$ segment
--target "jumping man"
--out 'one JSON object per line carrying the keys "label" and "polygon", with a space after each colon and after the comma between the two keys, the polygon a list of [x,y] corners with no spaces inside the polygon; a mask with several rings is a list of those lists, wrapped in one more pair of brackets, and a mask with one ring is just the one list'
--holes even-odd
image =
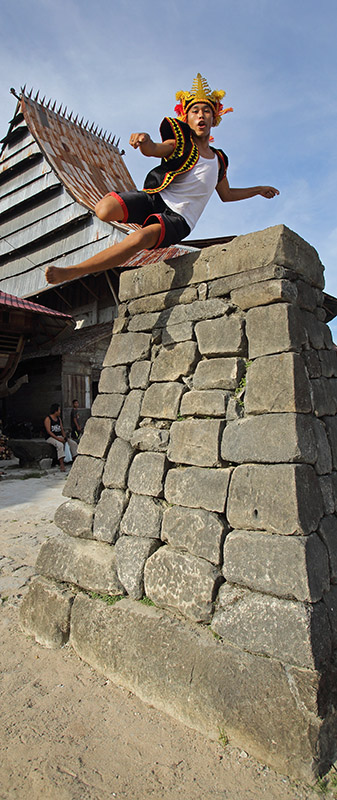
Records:
{"label": "jumping man", "polygon": [[69,281],[90,273],[96,273],[121,266],[140,251],[166,247],[180,242],[191,232],[215,189],[223,203],[251,198],[258,195],[269,199],[280,193],[273,186],[259,186],[244,188],[230,188],[227,177],[228,158],[223,151],[210,146],[211,127],[220,124],[222,115],[233,109],[223,109],[221,99],[226,95],[224,91],[211,91],[205,79],[198,73],[190,91],[177,93],[176,99],[181,101],[175,109],[178,118],[165,117],[160,126],[162,142],[154,143],[148,133],[132,133],[129,144],[135,149],[139,148],[144,156],[161,159],[160,163],[146,176],[143,190],[119,193],[111,192],[100,200],[94,209],[100,219],[107,222],[138,223],[141,227],[127,236],[123,241],[72,267],[46,267],[46,281],[51,284]]}

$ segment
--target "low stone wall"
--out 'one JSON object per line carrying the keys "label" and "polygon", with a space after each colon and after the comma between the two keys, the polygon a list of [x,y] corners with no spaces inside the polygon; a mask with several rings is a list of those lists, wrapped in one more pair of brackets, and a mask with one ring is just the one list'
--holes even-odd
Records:
{"label": "low stone wall", "polygon": [[[22,604],[21,617],[24,629],[48,646],[58,646],[68,639],[82,658],[147,701],[214,737],[224,728],[230,740],[281,771],[306,778],[327,768],[336,755],[335,650],[337,643],[337,357],[322,307],[323,268],[314,249],[282,225],[182,258],[121,273],[120,308],[102,370],[98,392],[64,491],[67,499],[54,518],[64,534],[43,544],[36,564],[38,576]],[[101,601],[111,596],[125,598],[111,606]]]}

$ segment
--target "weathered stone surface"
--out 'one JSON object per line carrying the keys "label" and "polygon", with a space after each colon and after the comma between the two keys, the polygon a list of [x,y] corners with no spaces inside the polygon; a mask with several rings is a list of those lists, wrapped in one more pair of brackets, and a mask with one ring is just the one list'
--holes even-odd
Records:
{"label": "weathered stone surface", "polygon": [[247,343],[243,328],[243,319],[237,314],[233,314],[229,316],[224,316],[217,319],[200,321],[196,324],[195,329],[199,350],[202,355],[213,356],[231,356],[240,355],[245,356],[247,353]]}
{"label": "weathered stone surface", "polygon": [[85,661],[115,682],[136,693],[143,700],[218,741],[219,728],[224,727],[231,741],[260,760],[285,774],[308,780],[313,778],[313,767],[319,737],[324,745],[319,755],[322,763],[334,754],[329,749],[329,739],[320,735],[320,731],[333,723],[333,717],[321,719],[315,705],[321,677],[314,671],[289,667],[288,673],[277,660],[263,658],[215,640],[208,630],[184,621],[154,607],[147,607],[140,603],[124,599],[112,606],[90,599],[83,594],[76,597],[71,619],[71,643],[79,656]]}
{"label": "weathered stone surface", "polygon": [[308,337],[309,343],[314,349],[319,350],[326,347],[330,349],[332,345],[331,332],[327,325],[317,319],[315,315],[309,312],[302,310],[301,312],[302,318]]}
{"label": "weathered stone surface", "polygon": [[282,354],[263,357],[256,359],[249,367],[247,371],[245,399],[245,410],[247,414],[256,414],[286,412],[299,412],[306,413],[311,411],[311,404],[310,385],[301,356],[295,353],[282,353]]}
{"label": "weathered stone surface", "polygon": [[90,505],[94,505],[97,501],[102,485],[102,475],[104,466],[104,462],[100,459],[78,455],[73,465],[70,473],[68,477],[63,491],[63,495],[75,498],[81,500]]}
{"label": "weathered stone surface", "polygon": [[337,518],[334,514],[324,517],[321,521],[318,530],[321,538],[326,546],[329,555],[330,573],[332,583],[337,584]]}
{"label": "weathered stone surface", "polygon": [[165,467],[165,455],[160,453],[146,452],[136,454],[133,460],[129,471],[128,484],[129,489],[137,494],[141,494],[153,496],[161,496],[163,489],[163,482]]}
{"label": "weathered stone surface", "polygon": [[298,292],[297,300],[297,304],[302,308],[314,312],[318,305],[322,305],[323,300],[322,293],[320,290],[311,286],[306,282],[302,280],[296,280],[297,294]]}
{"label": "weathered stone surface", "polygon": [[41,439],[9,439],[9,446],[12,452],[20,461],[20,466],[30,465],[35,463],[38,464],[42,459],[49,458],[56,463],[57,457],[56,448],[51,444],[45,440]]}
{"label": "weathered stone surface", "polygon": [[160,310],[165,310],[170,307],[175,306],[178,304],[188,304],[197,299],[197,288],[193,286],[190,286],[183,289],[178,289],[154,295],[151,295],[139,298],[128,303],[128,311],[130,315],[150,312]]}
{"label": "weathered stone surface", "polygon": [[171,266],[162,262],[150,265],[134,270],[126,270],[121,273],[119,295],[122,301],[195,283],[212,280],[217,278],[273,265],[293,268],[315,286],[324,287],[323,268],[316,251],[306,242],[284,225],[278,225],[264,230],[237,237],[223,247],[215,246],[203,249],[198,255],[193,253],[174,259]]}
{"label": "weathered stone surface", "polygon": [[318,354],[321,363],[322,375],[326,377],[337,377],[337,350],[320,350]]}
{"label": "weathered stone surface", "polygon": [[219,599],[220,607],[214,616],[211,628],[226,640],[238,647],[266,656],[271,656],[283,662],[304,668],[319,669],[329,660],[331,650],[330,633],[327,611],[323,603],[310,605],[252,592],[226,584],[220,590]]}
{"label": "weathered stone surface", "polygon": [[335,510],[337,513],[337,472],[333,471],[331,474],[331,479],[332,489],[335,505]]}
{"label": "weathered stone surface", "polygon": [[176,419],[178,413],[181,397],[185,389],[184,384],[174,381],[168,383],[164,382],[151,384],[145,393],[141,408],[141,416],[146,417],[151,417],[159,419]]}
{"label": "weathered stone surface", "polygon": [[207,416],[225,417],[228,404],[231,396],[229,392],[225,392],[220,390],[215,389],[213,390],[205,390],[201,391],[193,390],[185,393],[182,398],[180,408],[180,415]]}
{"label": "weathered stone surface", "polygon": [[57,538],[47,540],[41,547],[36,563],[36,569],[37,573],[58,581],[74,584],[84,589],[104,594],[123,594],[123,589],[118,579],[116,570],[114,549],[108,543],[77,539],[65,535]]}
{"label": "weathered stone surface", "polygon": [[102,394],[97,395],[92,406],[92,413],[93,417],[100,417],[117,418],[126,397],[122,394],[116,393]]}
{"label": "weathered stone surface", "polygon": [[188,464],[205,467],[206,466],[213,467],[220,464],[220,440],[224,422],[217,420],[205,420],[201,419],[195,420],[189,419],[173,423],[170,432],[170,438],[167,456],[170,461],[177,463]]}
{"label": "weathered stone surface", "polygon": [[127,396],[123,407],[115,425],[115,431],[117,436],[127,441],[129,441],[139,422],[140,416],[140,410],[144,392],[138,389],[133,389]]}
{"label": "weathered stone surface", "polygon": [[308,534],[316,530],[323,513],[323,503],[317,476],[313,467],[303,464],[258,465],[257,464],[239,465],[234,471],[230,484],[227,511],[228,520],[232,528],[252,530],[265,530],[285,534]]}
{"label": "weathered stone surface", "polygon": [[321,378],[311,380],[311,384],[313,397],[313,409],[315,414],[319,417],[327,415],[335,415],[337,410],[337,401],[335,379],[321,377]]}
{"label": "weathered stone surface", "polygon": [[315,532],[306,537],[296,536],[285,536],[261,532],[233,531],[226,537],[224,545],[223,574],[228,582],[245,586],[255,591],[306,602],[317,602],[329,588],[329,567],[327,550]]}
{"label": "weathered stone surface", "polygon": [[192,340],[193,338],[193,326],[191,322],[184,322],[182,323],[173,325],[169,325],[162,329],[162,342],[164,346],[180,342]]}
{"label": "weathered stone surface", "polygon": [[326,593],[323,599],[324,603],[326,607],[331,627],[332,639],[332,646],[334,650],[337,648],[337,586],[331,586],[330,591]]}
{"label": "weathered stone surface", "polygon": [[127,366],[118,366],[116,367],[106,367],[102,370],[98,386],[99,392],[108,393],[119,393],[123,394],[127,392],[129,388]]}
{"label": "weathered stone surface", "polygon": [[268,267],[256,268],[243,272],[236,273],[225,277],[214,280],[209,284],[209,297],[213,298],[221,296],[226,296],[234,290],[242,287],[251,286],[256,283],[263,281],[286,279],[296,280],[296,274],[293,270],[269,263]]}
{"label": "weathered stone surface", "polygon": [[96,508],[93,531],[95,540],[114,544],[118,536],[119,526],[123,513],[127,503],[127,499],[125,494],[122,490],[116,489],[107,489],[103,490],[99,501]]}
{"label": "weathered stone surface", "polygon": [[193,380],[193,387],[198,390],[209,389],[235,389],[238,385],[245,372],[245,364],[243,359],[239,358],[212,358],[212,359],[200,361],[197,365]]}
{"label": "weathered stone surface", "polygon": [[317,461],[317,447],[313,421],[308,415],[288,413],[280,414],[274,413],[247,417],[227,424],[222,435],[221,456],[224,461],[236,463],[253,462],[279,463],[286,462],[301,462],[313,464]]}
{"label": "weathered stone surface", "polygon": [[231,293],[231,299],[233,303],[243,310],[258,306],[279,302],[297,303],[298,292],[296,284],[286,280],[267,280],[247,286],[235,289]]}
{"label": "weathered stone surface", "polygon": [[146,333],[129,333],[114,334],[106,354],[103,364],[104,367],[132,364],[135,361],[148,357],[150,349],[151,335]]}
{"label": "weathered stone surface", "polygon": [[159,381],[177,381],[181,376],[190,374],[197,360],[197,346],[195,342],[181,342],[168,349],[162,348],[159,352],[153,364],[149,379],[154,382]]}
{"label": "weathered stone surface", "polygon": [[131,438],[131,443],[133,448],[144,451],[165,452],[167,451],[169,437],[169,432],[164,429],[159,429],[149,425],[147,425],[135,431]]}
{"label": "weathered stone surface", "polygon": [[114,434],[115,420],[112,420],[100,417],[91,417],[86,421],[85,429],[80,441],[78,448],[78,454],[103,458],[104,458],[110,445]]}
{"label": "weathered stone surface", "polygon": [[127,536],[122,536],[116,543],[115,551],[117,563],[117,573],[120,581],[129,596],[134,599],[140,599],[144,593],[144,567],[147,560],[158,548],[161,544],[159,540],[153,539],[138,538]]}
{"label": "weathered stone surface", "polygon": [[83,538],[93,538],[92,530],[93,524],[94,506],[77,500],[68,500],[59,506],[55,513],[54,520],[55,524],[66,533],[72,536]]}
{"label": "weathered stone surface", "polygon": [[295,306],[285,303],[279,303],[250,309],[247,314],[246,329],[249,348],[249,358],[253,359],[260,356],[293,350],[299,351],[307,340],[307,336],[302,319],[302,312]]}
{"label": "weathered stone surface", "polygon": [[324,422],[329,443],[331,448],[333,468],[336,470],[337,468],[337,417],[331,416],[324,416]]}
{"label": "weathered stone surface", "polygon": [[137,494],[132,494],[120,526],[120,532],[129,536],[133,536],[160,539],[161,526],[163,511],[161,503],[151,497]]}
{"label": "weathered stone surface", "polygon": [[133,332],[144,331],[152,331],[156,327],[160,317],[160,312],[153,312],[151,313],[137,314],[131,317],[129,324],[129,331]]}
{"label": "weathered stone surface", "polygon": [[188,467],[177,469],[170,469],[167,475],[165,485],[165,499],[172,504],[194,508],[203,508],[210,511],[214,511],[223,512],[226,504],[228,487],[232,469],[213,469],[198,467]]}
{"label": "weathered stone surface", "polygon": [[188,554],[179,553],[166,546],[161,548],[147,560],[144,572],[144,583],[146,595],[158,606],[177,610],[185,616],[194,621],[210,621],[213,608],[213,600],[220,575],[218,569],[205,560]]}
{"label": "weathered stone surface", "polygon": [[203,558],[216,565],[220,563],[222,556],[221,552],[223,539],[228,527],[216,514],[200,509],[191,509],[177,506],[173,506],[164,510],[161,536],[162,540],[168,543],[176,550],[187,551],[195,556]]}
{"label": "weathered stone surface", "polygon": [[106,462],[103,477],[103,482],[105,487],[110,488],[122,489],[126,488],[127,482],[127,476],[132,457],[133,457],[133,448],[130,443],[120,438],[116,438],[113,442],[110,448]]}
{"label": "weathered stone surface", "polygon": [[321,377],[322,372],[320,359],[319,358],[318,352],[312,349],[302,351],[301,356],[303,360],[306,367],[309,378],[317,378]]}
{"label": "weathered stone surface", "polygon": [[146,389],[149,382],[149,377],[151,366],[151,362],[145,360],[143,361],[135,362],[131,367],[129,376],[130,386],[131,389],[137,389],[135,388]]}
{"label": "weathered stone surface", "polygon": [[323,475],[332,472],[332,457],[331,450],[327,436],[324,423],[320,420],[313,418],[313,429],[316,440],[317,450],[317,459],[315,466],[316,471],[319,475]]}
{"label": "weathered stone surface", "polygon": [[319,484],[322,495],[324,511],[324,515],[329,515],[334,514],[335,510],[335,502],[332,483],[330,475],[320,475],[319,478]]}
{"label": "weathered stone surface", "polygon": [[23,599],[20,609],[20,622],[24,632],[35,637],[38,643],[49,648],[57,648],[66,643],[69,637],[70,625],[70,614],[75,594],[63,586],[36,576],[31,583],[28,592]]}

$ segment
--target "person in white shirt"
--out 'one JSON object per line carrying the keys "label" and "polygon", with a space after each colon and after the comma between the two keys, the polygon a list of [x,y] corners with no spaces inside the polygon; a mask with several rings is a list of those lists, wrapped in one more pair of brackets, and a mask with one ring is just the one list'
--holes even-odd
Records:
{"label": "person in white shirt", "polygon": [[210,144],[211,127],[219,124],[222,115],[233,109],[223,109],[221,102],[225,91],[210,90],[205,79],[198,73],[189,92],[178,92],[176,96],[180,103],[175,109],[178,118],[165,117],[160,126],[162,142],[155,143],[148,133],[132,133],[129,144],[147,157],[161,158],[161,162],[146,177],[143,190],[123,193],[110,192],[97,203],[95,210],[98,217],[103,221],[138,223],[141,227],[129,235],[121,242],[72,267],[46,267],[46,281],[51,284],[72,280],[86,274],[100,272],[122,265],[137,254],[140,250],[162,248],[182,241],[194,227],[215,189],[223,203],[252,198],[258,195],[270,199],[279,194],[277,189],[268,185],[243,188],[233,188],[229,186],[227,176],[228,158],[222,150],[213,148]]}

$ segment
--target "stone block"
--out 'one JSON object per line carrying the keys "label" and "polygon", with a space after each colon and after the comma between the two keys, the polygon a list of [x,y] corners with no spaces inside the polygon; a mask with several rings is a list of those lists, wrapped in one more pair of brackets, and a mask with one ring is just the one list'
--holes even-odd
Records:
{"label": "stone block", "polygon": [[[334,715],[332,709],[323,719],[316,705],[321,678],[316,671],[283,666],[279,661],[258,656],[214,639],[208,629],[188,623],[160,609],[125,599],[111,606],[81,594],[76,597],[71,618],[71,643],[79,657],[116,683],[122,685],[148,703],[217,741],[220,728],[225,728],[231,742],[264,763],[283,773],[311,782],[315,764],[320,770],[334,754],[330,742],[335,740],[333,728]],[[328,726],[331,731],[331,739],[323,735]]]}
{"label": "stone block", "polygon": [[63,586],[39,577],[35,577],[30,584],[28,592],[24,597],[20,607],[20,621],[22,629],[26,634],[34,636],[38,643],[49,648],[58,648],[65,644],[69,638],[71,610],[75,594]]}
{"label": "stone block", "polygon": [[293,464],[261,465],[249,464],[236,467],[230,483],[227,512],[227,516],[232,529],[263,530],[289,535],[294,534],[308,534],[316,530],[323,513],[323,503],[318,478],[313,467],[305,464]]}
{"label": "stone block", "polygon": [[97,502],[102,486],[102,475],[104,467],[104,463],[101,459],[93,458],[89,456],[82,456],[78,455],[73,465],[70,473],[68,477],[63,491],[63,495],[81,500],[89,505],[93,505]]}
{"label": "stone block", "polygon": [[104,393],[113,393],[124,394],[129,390],[128,375],[128,371],[126,366],[117,366],[115,367],[107,367],[103,368],[100,377],[98,387],[98,391]]}
{"label": "stone block", "polygon": [[90,417],[86,423],[84,432],[80,440],[78,448],[78,454],[102,458],[104,458],[111,443],[114,434],[115,420],[112,420],[100,417]]}
{"label": "stone block", "polygon": [[219,599],[220,607],[215,614],[212,623],[212,629],[227,641],[240,648],[265,656],[270,656],[284,663],[308,669],[320,669],[329,661],[331,650],[330,631],[327,610],[322,602],[311,605],[252,592],[248,590],[233,587],[229,584],[225,584],[220,591]]}
{"label": "stone block", "polygon": [[302,319],[307,333],[309,345],[316,350],[319,350],[329,345],[329,339],[327,334],[328,328],[322,321],[318,320],[316,316],[308,311],[303,310],[301,311]]}
{"label": "stone block", "polygon": [[149,381],[149,377],[151,366],[151,362],[145,360],[143,361],[139,361],[134,363],[131,367],[129,376],[130,386],[131,389],[146,389],[148,385]]}
{"label": "stone block", "polygon": [[51,458],[42,458],[39,462],[39,468],[42,470],[46,470],[51,469],[51,468],[53,465],[53,459]]}
{"label": "stone block", "polygon": [[145,313],[133,315],[130,319],[129,326],[129,331],[133,332],[144,331],[151,331],[157,327],[157,323],[160,317],[160,312],[153,312],[151,313]]}
{"label": "stone block", "polygon": [[231,301],[241,309],[246,310],[255,307],[280,302],[296,303],[298,296],[298,292],[296,284],[287,280],[277,280],[273,279],[256,283],[236,289],[231,292]]}
{"label": "stone block", "polygon": [[336,584],[337,582],[337,518],[334,513],[333,515],[326,516],[322,519],[318,528],[319,534],[327,549],[329,558],[331,583]]}
{"label": "stone block", "polygon": [[209,286],[209,297],[214,298],[228,295],[235,290],[243,287],[251,286],[262,281],[268,281],[274,279],[278,280],[283,279],[296,280],[296,274],[293,270],[272,264],[267,266],[233,274],[212,281]]}
{"label": "stone block", "polygon": [[183,289],[178,289],[158,294],[141,297],[135,300],[131,300],[128,304],[128,311],[130,315],[155,311],[165,310],[179,304],[188,304],[197,299],[197,288],[193,286],[190,286]]}
{"label": "stone block", "polygon": [[337,470],[337,416],[324,416],[324,422],[328,439],[330,445],[332,456],[332,461],[334,470]]}
{"label": "stone block", "polygon": [[163,489],[163,482],[166,462],[165,455],[161,453],[143,452],[136,455],[133,460],[130,467],[128,479],[128,486],[131,491],[140,494],[148,495],[156,497],[162,495]]}
{"label": "stone block", "polygon": [[120,521],[127,503],[126,493],[119,489],[113,489],[105,488],[102,493],[96,508],[94,521],[93,533],[96,540],[109,543],[113,545],[118,537]]}
{"label": "stone block", "polygon": [[313,429],[316,440],[317,450],[317,460],[315,464],[316,472],[321,476],[332,472],[332,457],[331,450],[328,439],[324,422],[313,417]]}
{"label": "stone block", "polygon": [[302,351],[301,356],[304,362],[309,378],[317,378],[321,377],[322,372],[320,359],[317,350],[309,349]]}
{"label": "stone block", "polygon": [[325,605],[327,610],[328,615],[331,628],[332,638],[332,646],[335,651],[337,647],[337,586],[331,586],[330,591],[326,593],[323,599]]}
{"label": "stone block", "polygon": [[213,601],[220,578],[219,570],[204,559],[200,559],[188,554],[179,553],[167,546],[162,547],[147,560],[144,572],[144,581],[145,593],[156,605],[177,611],[193,621],[200,622],[209,622],[213,611]]}
{"label": "stone block", "polygon": [[184,416],[190,416],[225,417],[228,404],[231,397],[230,393],[215,389],[213,390],[205,390],[201,391],[193,390],[185,393],[182,398],[180,408],[180,414]]}
{"label": "stone block", "polygon": [[177,506],[173,506],[164,510],[161,535],[162,540],[172,546],[175,550],[188,552],[193,555],[207,560],[216,565],[220,564],[222,557],[222,545],[224,537],[228,530],[228,526],[217,514],[200,509],[193,509]]}
{"label": "stone block", "polygon": [[138,425],[140,417],[140,410],[144,392],[138,389],[133,389],[127,396],[123,407],[115,425],[116,436],[129,442],[134,431]]}
{"label": "stone block", "polygon": [[327,550],[316,533],[305,536],[284,536],[265,532],[233,531],[225,538],[223,557],[223,574],[227,582],[247,587],[252,590],[298,601],[314,603],[322,599],[323,593],[329,590],[329,567]]}
{"label": "stone block", "polygon": [[106,488],[126,489],[127,484],[127,476],[129,468],[133,455],[133,448],[129,442],[118,437],[113,441],[108,454],[103,475],[103,483]]}
{"label": "stone block", "polygon": [[243,319],[237,314],[226,316],[211,320],[204,320],[197,323],[195,329],[199,350],[202,355],[211,356],[224,356],[247,355],[247,343],[243,327]]}
{"label": "stone block", "polygon": [[154,539],[138,538],[127,536],[123,536],[117,541],[115,549],[117,564],[117,572],[120,582],[124,587],[127,594],[134,599],[141,599],[144,593],[144,568],[147,560],[158,548],[161,544],[159,540]]}
{"label": "stone block", "polygon": [[66,535],[47,540],[40,549],[36,563],[36,569],[37,573],[57,581],[76,585],[86,590],[104,594],[123,594],[123,589],[117,577],[114,548],[104,542],[76,539]]}
{"label": "stone block", "polygon": [[[167,451],[169,438],[169,431],[164,429],[159,429],[150,425],[147,425],[135,431],[131,438],[131,443],[134,448],[142,451],[165,452]],[[160,384],[161,387],[164,384]]]}
{"label": "stone block", "polygon": [[246,330],[248,341],[248,351],[250,360],[261,356],[289,351],[300,351],[307,340],[307,336],[302,317],[302,312],[297,307],[287,303],[279,303],[266,306],[262,306],[250,309],[247,313]]}
{"label": "stone block", "polygon": [[141,416],[159,419],[176,419],[178,412],[181,398],[185,388],[183,384],[175,381],[169,383],[163,382],[151,384],[145,392],[141,408]]}
{"label": "stone block", "polygon": [[311,411],[311,401],[310,384],[301,355],[294,353],[282,353],[282,354],[263,357],[256,359],[249,367],[247,371],[245,399],[245,413],[250,414],[257,414],[287,412],[298,412],[307,413]]}
{"label": "stone block", "polygon": [[165,485],[165,498],[167,502],[175,505],[186,506],[192,508],[203,508],[210,511],[224,512],[227,499],[228,487],[232,469],[216,469],[197,467],[185,467],[187,468],[170,469],[167,474]]}
{"label": "stone block", "polygon": [[330,475],[319,475],[319,484],[322,495],[324,511],[324,514],[328,516],[335,513],[335,502],[333,489],[331,477]]}
{"label": "stone block", "polygon": [[296,286],[298,295],[297,298],[297,304],[302,308],[309,311],[314,312],[319,304],[322,305],[322,292],[318,289],[311,286],[306,282],[302,280],[296,280]]}
{"label": "stone block", "polygon": [[313,410],[317,417],[322,417],[328,415],[334,416],[337,411],[337,403],[336,388],[334,379],[322,377],[320,378],[311,380],[312,394],[312,400]]}
{"label": "stone block", "polygon": [[170,432],[170,438],[167,456],[170,461],[182,464],[189,464],[204,467],[214,467],[220,465],[220,441],[224,423],[220,420],[189,419],[173,422]]}
{"label": "stone block", "polygon": [[99,394],[95,399],[92,406],[92,413],[93,417],[100,417],[117,418],[121,409],[126,396],[118,393],[110,393],[108,394]]}
{"label": "stone block", "polygon": [[337,472],[333,471],[331,474],[331,479],[332,491],[335,504],[335,510],[337,513]]}
{"label": "stone block", "polygon": [[224,389],[231,390],[236,389],[241,379],[245,373],[245,363],[243,359],[239,358],[230,358],[212,358],[208,360],[203,360],[198,363],[195,372],[193,380],[193,387],[198,390],[211,389]]}
{"label": "stone block", "polygon": [[133,536],[149,538],[160,539],[161,526],[163,511],[162,504],[151,497],[137,494],[131,495],[129,504],[124,514],[120,527],[120,533],[129,536]]}
{"label": "stone block", "polygon": [[221,455],[223,461],[235,463],[254,462],[276,463],[301,462],[312,464],[316,462],[318,453],[313,421],[310,415],[289,413],[275,413],[248,417],[231,422],[227,424],[222,434]]}
{"label": "stone block", "polygon": [[54,522],[59,528],[69,535],[82,538],[93,538],[92,530],[93,524],[94,506],[77,500],[68,500],[59,506],[55,513]]}
{"label": "stone block", "polygon": [[134,333],[130,332],[128,333],[114,334],[106,354],[103,364],[104,367],[132,364],[135,361],[147,358],[150,352],[151,334],[145,333]]}
{"label": "stone block", "polygon": [[193,371],[198,355],[197,346],[195,342],[181,342],[169,348],[161,348],[153,364],[149,379],[154,382],[159,381],[176,381],[183,376],[189,375]]}
{"label": "stone block", "polygon": [[320,359],[321,365],[322,375],[326,377],[337,377],[337,350],[320,350],[318,353],[319,361]]}
{"label": "stone block", "polygon": [[193,326],[191,322],[184,322],[179,324],[173,325],[169,325],[162,329],[162,342],[164,346],[180,342],[192,340],[193,338]]}

